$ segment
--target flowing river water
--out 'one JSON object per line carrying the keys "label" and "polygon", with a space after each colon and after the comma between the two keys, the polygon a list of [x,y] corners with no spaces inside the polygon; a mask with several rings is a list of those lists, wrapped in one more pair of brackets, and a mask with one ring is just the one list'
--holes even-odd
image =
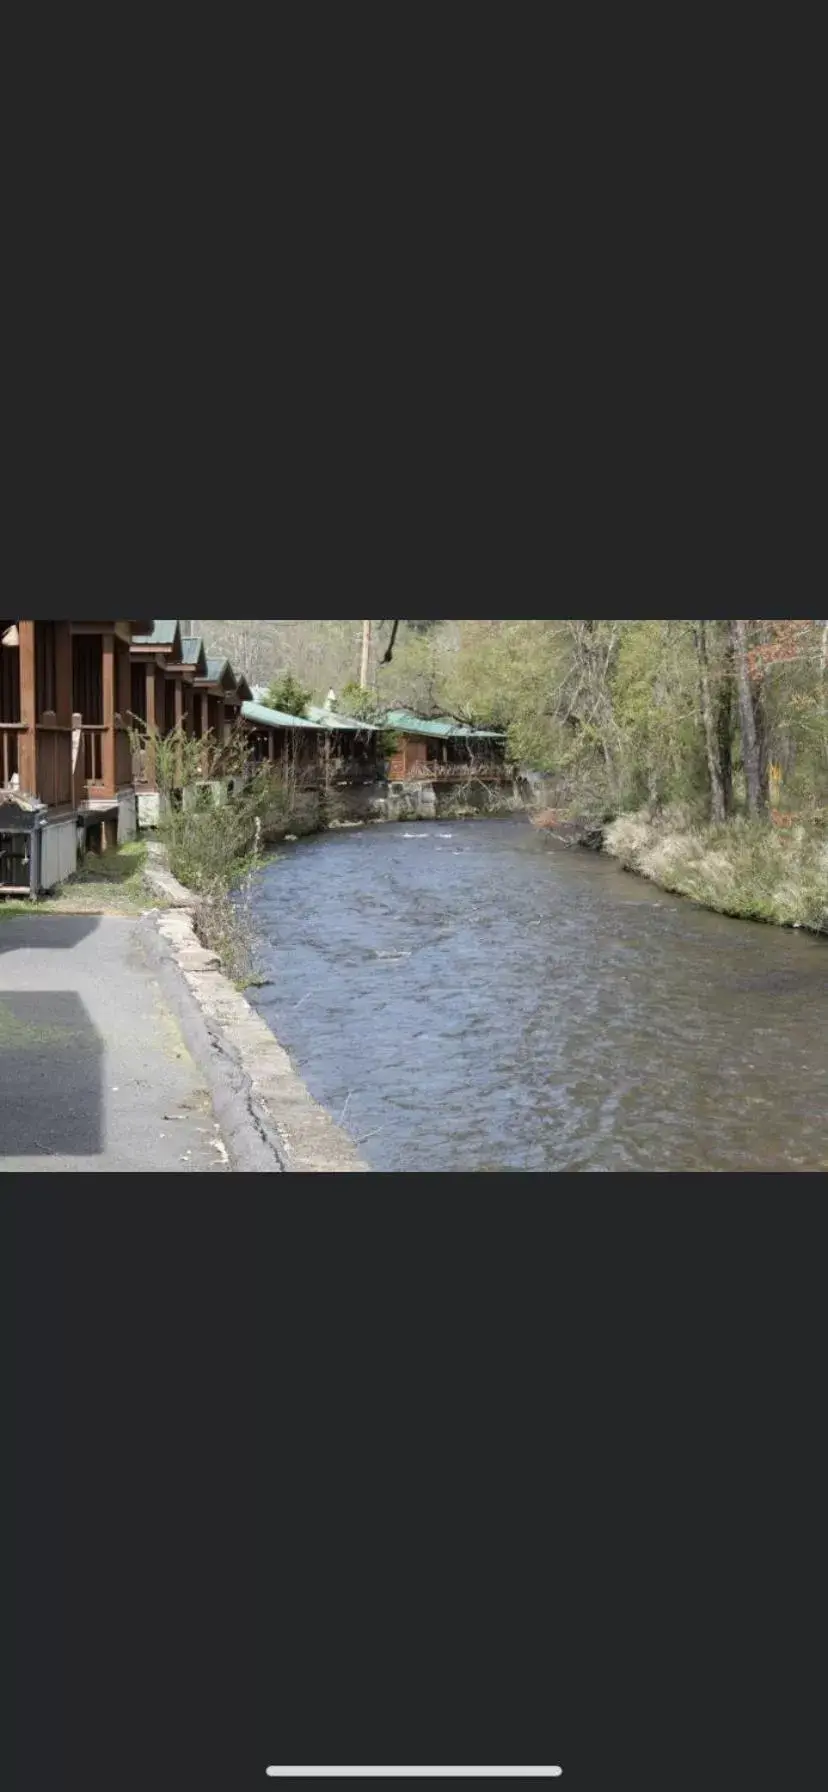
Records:
{"label": "flowing river water", "polygon": [[521,818],[392,824],[330,833],[286,847],[265,869],[254,900],[261,972],[269,981],[252,996],[317,1099],[359,1143],[362,1157],[378,1170],[805,1170],[828,1167],[828,940],[711,914],[623,872],[608,858],[558,846]]}

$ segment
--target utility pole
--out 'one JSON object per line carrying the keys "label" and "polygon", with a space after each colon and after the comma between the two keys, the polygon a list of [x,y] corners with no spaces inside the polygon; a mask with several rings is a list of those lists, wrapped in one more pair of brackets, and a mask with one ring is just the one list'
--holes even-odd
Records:
{"label": "utility pole", "polygon": [[367,689],[369,681],[369,668],[372,625],[371,621],[363,621],[362,653],[361,660],[360,685],[362,689]]}

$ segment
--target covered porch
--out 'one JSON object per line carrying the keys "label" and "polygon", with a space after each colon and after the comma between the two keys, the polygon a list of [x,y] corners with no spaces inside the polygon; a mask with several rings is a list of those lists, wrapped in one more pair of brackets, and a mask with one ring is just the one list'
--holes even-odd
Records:
{"label": "covered porch", "polygon": [[218,770],[221,763],[221,756],[241,712],[242,702],[238,695],[238,680],[228,661],[217,658],[206,658],[204,673],[194,676],[194,701],[200,708],[200,738],[211,737]]}
{"label": "covered porch", "polygon": [[251,761],[256,766],[269,765],[280,770],[283,776],[294,775],[297,770],[308,770],[316,764],[319,758],[323,731],[315,722],[289,714],[249,700],[244,700],[241,705],[240,719],[249,743]]}
{"label": "covered porch", "polygon": [[129,717],[132,696],[131,687],[130,650],[133,629],[147,625],[116,621],[71,622],[72,651],[73,799],[78,809],[116,806],[120,795],[132,790],[133,772],[129,738]]}
{"label": "covered porch", "polygon": [[67,622],[2,619],[0,623],[0,793],[27,795],[54,809],[70,809],[73,799],[72,749],[73,702],[71,625]]}

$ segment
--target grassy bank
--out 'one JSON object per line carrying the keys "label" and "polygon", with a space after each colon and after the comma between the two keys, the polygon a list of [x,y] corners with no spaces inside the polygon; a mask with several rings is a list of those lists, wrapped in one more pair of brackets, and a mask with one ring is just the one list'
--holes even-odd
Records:
{"label": "grassy bank", "polygon": [[48,895],[41,896],[36,902],[29,900],[0,900],[0,920],[13,914],[57,913],[135,914],[152,904],[153,899],[144,882],[143,874],[147,848],[142,841],[134,841],[100,854],[90,853],[84,858],[75,874]]}
{"label": "grassy bank", "polygon": [[828,835],[825,830],[798,825],[787,828],[737,818],[718,826],[693,824],[680,810],[657,817],[645,812],[621,815],[604,829],[604,849],[627,869],[635,871],[666,890],[680,894],[723,914],[828,933]]}

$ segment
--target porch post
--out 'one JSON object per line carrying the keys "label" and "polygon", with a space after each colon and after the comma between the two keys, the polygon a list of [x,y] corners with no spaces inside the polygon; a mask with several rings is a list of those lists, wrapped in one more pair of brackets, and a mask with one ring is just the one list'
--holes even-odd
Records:
{"label": "porch post", "polygon": [[154,787],[156,782],[156,670],[154,661],[148,660],[145,665],[145,716],[147,733],[146,742],[146,756],[145,775],[147,783]]}
{"label": "porch post", "polygon": [[115,738],[114,723],[115,701],[115,636],[110,632],[102,636],[102,694],[103,708],[102,715],[104,731],[102,742],[102,780],[106,795],[115,796]]}
{"label": "porch post", "polygon": [[20,718],[27,730],[19,735],[18,758],[18,771],[20,790],[36,796],[36,723],[35,670],[35,621],[22,621],[18,622],[19,636]]}
{"label": "porch post", "polygon": [[62,728],[72,729],[72,652],[71,629],[69,622],[55,622],[55,706],[57,725]]}
{"label": "porch post", "polygon": [[176,785],[179,789],[183,783],[183,761],[181,737],[184,732],[184,707],[182,678],[180,674],[174,677],[174,726],[178,734],[175,752],[175,771]]}
{"label": "porch post", "polygon": [[201,701],[201,737],[205,739],[209,731],[209,694],[206,689],[201,691],[200,695]]}
{"label": "porch post", "polygon": [[130,665],[129,646],[120,637],[116,637],[114,642],[116,659],[116,694],[115,707],[125,727],[128,727],[128,716],[131,706]]}

